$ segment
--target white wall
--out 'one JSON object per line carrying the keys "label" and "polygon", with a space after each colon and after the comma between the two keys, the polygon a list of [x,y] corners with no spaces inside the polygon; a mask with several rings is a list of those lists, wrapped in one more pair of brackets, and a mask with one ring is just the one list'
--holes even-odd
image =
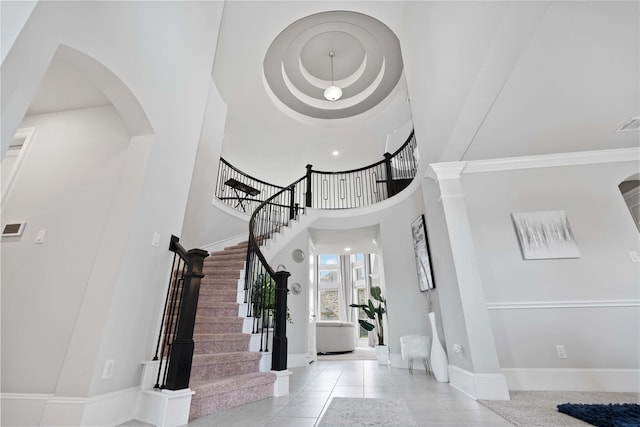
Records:
{"label": "white wall", "polygon": [[200,247],[242,234],[248,233],[248,215],[243,215],[239,212],[235,215],[227,214],[227,210],[219,209],[213,206],[223,137],[225,129],[226,106],[212,81],[209,88],[209,96],[193,174],[185,218],[181,236],[181,244],[188,249]]}
{"label": "white wall", "polygon": [[38,1],[8,1],[0,3],[0,18],[2,33],[0,40],[0,62],[4,61],[5,58],[19,34],[20,31],[36,5]]}
{"label": "white wall", "polygon": [[[137,102],[138,110],[112,99],[123,121],[129,123],[131,116],[143,111],[151,126],[140,132],[153,130],[153,137],[133,132],[125,168],[127,176],[140,181],[130,189],[123,181],[109,213],[108,229],[117,233],[114,242],[105,242],[93,264],[87,293],[82,301],[74,330],[64,353],[64,360],[54,392],[56,396],[90,396],[127,389],[138,384],[141,370],[140,361],[152,357],[170,258],[167,250],[170,234],[179,234],[182,227],[191,179],[206,106],[218,28],[223,6],[221,2],[39,2],[2,65],[2,146],[8,145],[36,91],[52,57],[60,45],[66,45],[92,58],[117,77],[124,90],[130,90],[129,101]],[[102,380],[102,369],[107,359],[115,359],[113,379]],[[55,424],[55,407],[59,401],[51,400],[43,422]],[[69,258],[63,253],[55,253],[50,262],[68,266]],[[42,290],[64,286],[61,278],[53,283],[38,285]],[[150,246],[155,231],[161,235],[159,248]],[[34,325],[48,322],[47,316],[35,314]],[[3,345],[3,358],[15,360],[15,356]],[[3,298],[3,302],[20,306],[22,300]],[[119,257],[124,260],[114,272],[112,263]],[[29,259],[21,258],[15,261],[22,266],[29,266]],[[18,324],[18,318],[5,318],[6,324]],[[61,208],[55,204],[41,209]],[[148,156],[148,162],[138,161]],[[55,370],[46,374],[56,376]]]}
{"label": "white wall", "polygon": [[[288,294],[288,305],[291,317],[293,323],[287,323],[288,352],[290,361],[289,367],[306,366],[308,321],[309,313],[308,309],[309,295],[309,259],[308,255],[309,237],[308,229],[304,229],[296,236],[270,260],[270,264],[274,269],[283,264],[291,275],[288,279],[288,285],[291,290],[291,284],[297,282],[302,286],[302,292],[298,295]],[[304,261],[300,263],[296,263],[292,258],[292,252],[296,249],[300,249],[304,251],[306,256]]]}
{"label": "white wall", "polygon": [[[640,335],[640,287],[640,270],[628,253],[640,249],[640,237],[618,188],[620,182],[638,170],[638,163],[630,156],[628,162],[622,162],[464,174],[462,180],[474,240],[495,336],[501,367],[509,369],[635,369],[636,385],[640,358],[638,339]],[[510,215],[514,212],[528,212],[564,209],[571,225],[581,256],[576,259],[523,260]],[[558,359],[555,347],[558,343],[565,346],[568,359]],[[526,383],[515,384],[511,386],[526,388]]]}
{"label": "white wall", "polygon": [[[109,212],[127,156],[130,139],[119,116],[112,106],[27,117],[22,125],[36,127],[30,151],[24,161],[12,192],[3,211],[3,224],[15,220],[27,220],[27,226],[22,237],[2,238],[2,272],[3,294],[2,303],[3,391],[42,393],[54,393],[56,386],[101,241]],[[47,230],[44,244],[34,244],[36,233],[42,229]]]}

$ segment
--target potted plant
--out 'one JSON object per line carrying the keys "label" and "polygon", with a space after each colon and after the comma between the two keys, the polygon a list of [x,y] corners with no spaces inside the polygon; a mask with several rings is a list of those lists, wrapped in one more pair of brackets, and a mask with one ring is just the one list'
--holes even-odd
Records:
{"label": "potted plant", "polygon": [[[253,316],[257,318],[262,318],[262,322],[268,327],[273,327],[273,312],[275,309],[275,298],[276,282],[268,275],[264,274],[260,274],[255,282],[252,296],[253,312]],[[292,324],[293,322],[290,313],[289,307],[287,307],[286,317],[288,322]]]}
{"label": "potted plant", "polygon": [[360,326],[367,331],[372,331],[376,329],[377,338],[376,353],[379,364],[388,364],[389,358],[389,353],[388,348],[384,342],[384,330],[383,315],[386,314],[386,299],[382,296],[382,292],[380,286],[372,286],[370,290],[371,297],[375,300],[375,304],[370,298],[367,304],[350,304],[350,307],[361,308],[369,319],[359,319]]}

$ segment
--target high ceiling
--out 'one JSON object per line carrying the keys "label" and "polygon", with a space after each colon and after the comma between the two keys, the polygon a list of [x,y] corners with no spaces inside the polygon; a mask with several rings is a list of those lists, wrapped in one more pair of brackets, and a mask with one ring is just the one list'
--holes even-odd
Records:
{"label": "high ceiling", "polygon": [[[356,168],[381,160],[383,153],[396,147],[414,125],[422,159],[432,162],[484,159],[635,147],[640,146],[638,130],[615,132],[632,117],[640,117],[640,1],[538,1],[534,2],[378,1],[336,2],[320,1],[228,1],[225,5],[212,77],[228,109],[222,155],[233,164],[253,176],[284,186],[303,175],[308,162],[318,170],[344,170]],[[37,113],[106,104],[107,100],[71,69],[55,59],[28,113]],[[331,82],[329,52],[334,50],[334,81],[343,88],[344,98],[333,103],[322,98],[323,87]]]}

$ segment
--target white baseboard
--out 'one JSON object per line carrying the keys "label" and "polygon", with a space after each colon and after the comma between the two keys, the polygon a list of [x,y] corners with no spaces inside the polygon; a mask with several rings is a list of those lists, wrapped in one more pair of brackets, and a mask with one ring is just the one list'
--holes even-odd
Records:
{"label": "white baseboard", "polygon": [[28,425],[65,426],[73,425],[82,426],[111,426],[121,424],[134,418],[135,409],[139,391],[139,386],[87,398],[59,396],[47,394],[6,393],[1,395],[2,407],[2,425],[24,426]]}
{"label": "white baseboard", "polygon": [[492,374],[478,373],[473,373],[450,364],[448,367],[449,378],[449,382],[451,386],[461,391],[474,399],[497,400],[510,400],[506,379],[503,374],[499,373]]}
{"label": "white baseboard", "polygon": [[234,246],[240,243],[248,240],[248,233],[243,233],[243,234],[231,237],[221,240],[217,242],[206,244],[200,248],[209,252],[221,251],[226,247]]}
{"label": "white baseboard", "polygon": [[308,365],[307,354],[305,353],[295,354],[289,353],[287,356],[287,366],[288,368],[299,367],[307,367]]}
{"label": "white baseboard", "polygon": [[627,392],[640,392],[640,369],[558,369],[510,368],[501,370],[506,378],[510,390],[555,390],[588,391]]}
{"label": "white baseboard", "polygon": [[46,405],[49,400],[54,396],[50,394],[3,393],[0,396],[1,416],[0,425],[15,426],[35,426],[39,425]]}

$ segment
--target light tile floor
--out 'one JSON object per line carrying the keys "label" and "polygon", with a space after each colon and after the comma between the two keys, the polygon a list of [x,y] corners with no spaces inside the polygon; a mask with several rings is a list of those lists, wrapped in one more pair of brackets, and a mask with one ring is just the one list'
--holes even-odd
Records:
{"label": "light tile floor", "polygon": [[400,399],[405,401],[419,426],[455,427],[466,426],[489,426],[493,427],[512,426],[509,422],[446,383],[439,383],[422,371],[415,369],[413,376],[405,369],[392,368],[378,365],[376,361],[361,360],[359,361],[318,361],[305,368],[290,368],[293,373],[290,377],[290,394],[282,397],[275,397],[229,409],[189,422],[188,427],[236,427],[312,427],[316,425],[333,397],[350,397]]}

